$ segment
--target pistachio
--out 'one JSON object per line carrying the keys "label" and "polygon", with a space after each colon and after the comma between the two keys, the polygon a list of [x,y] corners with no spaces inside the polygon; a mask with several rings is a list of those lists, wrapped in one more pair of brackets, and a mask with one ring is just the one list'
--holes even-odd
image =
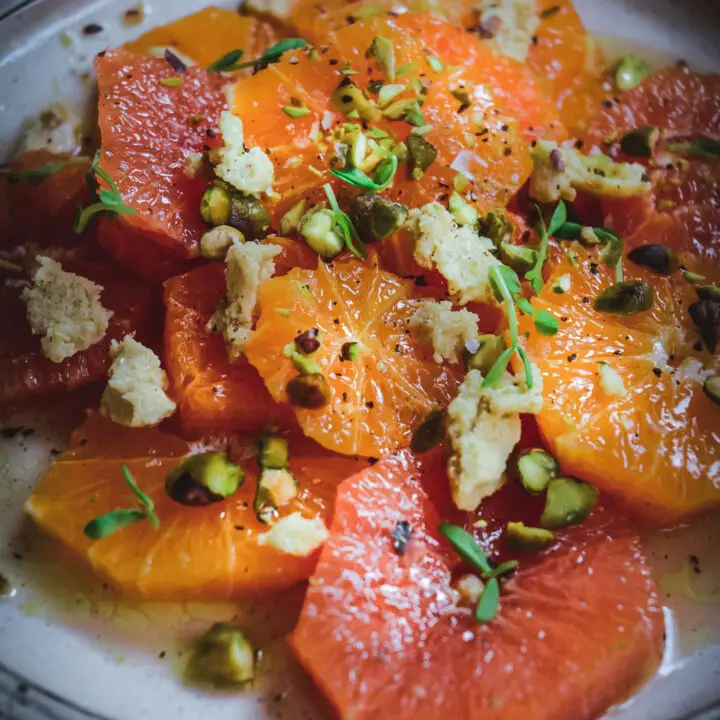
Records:
{"label": "pistachio", "polygon": [[413,98],[403,98],[393,102],[384,108],[382,112],[383,116],[392,120],[399,120],[404,118],[406,114],[412,107],[417,105],[417,100]]}
{"label": "pistachio", "polygon": [[312,208],[303,218],[299,227],[300,233],[310,248],[320,256],[329,259],[339,254],[344,249],[344,242],[338,233],[334,231],[335,223],[335,215],[330,209]]}
{"label": "pistachio", "polygon": [[347,342],[342,345],[341,352],[341,357],[343,361],[354,361],[358,359],[360,352],[360,348],[359,343],[355,342]]}
{"label": "pistachio", "polygon": [[356,86],[348,76],[343,78],[331,97],[331,104],[348,118],[354,113],[359,117],[367,121],[373,122],[378,120],[381,116],[380,112],[373,102],[364,95],[361,89]]}
{"label": "pistachio", "polygon": [[688,309],[689,314],[693,322],[699,331],[702,339],[705,345],[710,352],[714,353],[720,338],[720,301],[715,300],[705,299],[692,304]]}
{"label": "pistachio", "polygon": [[705,379],[703,386],[703,390],[706,396],[713,402],[718,405],[720,405],[720,375],[711,375]]}
{"label": "pistachio", "polygon": [[635,157],[649,158],[653,156],[660,138],[660,132],[659,128],[652,126],[645,126],[633,130],[624,135],[620,143],[621,150],[628,155]]}
{"label": "pistachio", "polygon": [[508,522],[506,529],[506,535],[508,544],[511,549],[516,552],[527,553],[535,553],[547,548],[555,542],[555,535],[552,531],[542,528],[530,527],[521,522]]}
{"label": "pistachio", "polygon": [[381,87],[378,93],[378,103],[381,108],[387,107],[394,99],[396,97],[407,89],[407,85],[397,84],[386,84]]}
{"label": "pistachio", "polygon": [[588,516],[597,498],[598,493],[596,488],[577,479],[569,477],[556,477],[548,484],[545,507],[540,522],[541,527],[545,529],[553,529],[580,523]]}
{"label": "pistachio", "polygon": [[630,262],[647,267],[651,270],[664,274],[669,274],[677,270],[679,266],[675,252],[670,248],[661,244],[647,244],[635,248],[628,253],[627,257]]}
{"label": "pistachio", "polygon": [[222,501],[233,495],[244,481],[244,473],[241,467],[229,462],[225,454],[220,452],[206,452],[189,456],[179,467],[169,473],[166,479],[166,493],[179,504],[194,506],[203,506]]}
{"label": "pistachio", "polygon": [[359,168],[362,164],[367,152],[368,144],[367,138],[365,134],[359,131],[350,134],[346,139],[346,143],[349,149],[346,160],[349,167]]}
{"label": "pistachio", "polygon": [[720,301],[720,286],[714,285],[699,285],[696,289],[697,296],[701,300]]}
{"label": "pistachio", "polygon": [[395,51],[393,43],[385,37],[377,35],[373,39],[371,44],[365,54],[366,58],[374,57],[379,67],[387,80],[391,83],[395,81],[396,73]]}
{"label": "pistachio", "polygon": [[517,272],[518,274],[523,275],[528,272],[535,266],[537,258],[537,250],[528,246],[515,245],[507,242],[501,242],[499,250],[499,257],[502,262]]}
{"label": "pistachio", "polygon": [[186,677],[193,682],[208,683],[219,686],[231,686],[244,685],[253,679],[255,672],[255,651],[241,630],[224,623],[216,623],[198,639],[186,669]]}
{"label": "pistachio", "polygon": [[650,67],[646,62],[630,54],[621,58],[615,67],[614,74],[614,84],[617,89],[623,91],[632,89],[641,83],[650,73]]}
{"label": "pistachio", "polygon": [[521,483],[524,488],[534,494],[545,492],[551,481],[559,475],[559,467],[557,462],[551,454],[542,449],[532,449],[521,452],[516,458],[511,466],[511,472]]}
{"label": "pistachio", "polygon": [[259,445],[258,462],[262,468],[279,469],[287,468],[289,460],[289,446],[287,440],[270,432],[266,432],[260,437]]}
{"label": "pistachio", "polygon": [[224,259],[228,250],[235,240],[241,243],[245,241],[244,235],[238,230],[228,225],[219,225],[204,233],[200,241],[200,252],[202,256],[209,259],[218,260]]}
{"label": "pistachio", "polygon": [[361,239],[366,243],[370,243],[385,239],[398,230],[405,222],[407,218],[407,210],[405,206],[373,193],[363,193],[356,196],[349,207],[348,214]]}
{"label": "pistachio", "polygon": [[551,286],[552,291],[557,294],[563,294],[569,291],[571,287],[571,277],[569,274],[565,274],[556,278],[553,282]]}
{"label": "pistachio", "polygon": [[296,351],[291,356],[292,363],[296,370],[303,376],[311,375],[317,373],[322,373],[322,369],[318,364],[311,356],[305,355]]}
{"label": "pistachio", "polygon": [[306,199],[302,198],[287,211],[280,220],[279,227],[280,234],[286,236],[298,230],[301,221],[305,213],[306,203]]}
{"label": "pistachio", "polygon": [[423,173],[428,169],[437,158],[438,152],[434,145],[421,136],[412,134],[406,138],[410,162],[410,168],[414,178],[416,171]]}
{"label": "pistachio", "polygon": [[473,226],[477,223],[479,216],[477,209],[469,203],[457,192],[453,192],[449,199],[449,209],[455,220],[460,226]]}
{"label": "pistachio", "polygon": [[439,408],[436,408],[430,411],[413,433],[410,444],[411,449],[418,454],[427,452],[441,442],[444,436],[445,430],[445,411]]}
{"label": "pistachio", "polygon": [[691,284],[696,285],[702,282],[706,277],[697,273],[691,271],[685,270],[683,273],[683,277],[685,281]]}
{"label": "pistachio", "polygon": [[654,295],[652,287],[646,281],[632,280],[618,282],[611,286],[595,298],[594,305],[595,310],[608,314],[623,316],[629,316],[649,310],[652,306],[654,301]]}
{"label": "pistachio", "polygon": [[266,235],[270,226],[270,216],[267,210],[255,196],[243,194],[234,190],[231,194],[231,207],[230,216],[227,224],[242,232],[246,238],[253,240],[260,239]]}
{"label": "pistachio", "polygon": [[506,343],[504,338],[500,335],[485,334],[478,337],[476,345],[468,354],[466,358],[466,365],[468,370],[474,369],[479,370],[485,377],[497,360],[506,349]]}
{"label": "pistachio", "polygon": [[226,184],[219,181],[214,181],[207,189],[203,195],[200,207],[200,214],[204,222],[210,225],[216,226],[229,224],[231,210],[231,200],[230,193]]}
{"label": "pistachio", "polygon": [[323,374],[316,372],[305,375],[300,375],[292,379],[288,384],[286,389],[290,404],[307,409],[316,409],[324,406],[330,402],[332,395],[330,387],[326,379]]}
{"label": "pistachio", "polygon": [[509,242],[514,235],[515,227],[511,220],[508,218],[504,210],[499,209],[490,211],[480,218],[478,228],[479,234],[490,239],[498,249],[502,242]]}

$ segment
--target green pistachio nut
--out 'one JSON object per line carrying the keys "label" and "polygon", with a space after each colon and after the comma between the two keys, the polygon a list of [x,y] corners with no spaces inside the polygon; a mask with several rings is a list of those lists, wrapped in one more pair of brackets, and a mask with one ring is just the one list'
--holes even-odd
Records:
{"label": "green pistachio nut", "polygon": [[342,345],[341,350],[341,356],[344,361],[348,361],[352,362],[358,359],[360,354],[360,347],[359,343],[355,342],[347,342]]}
{"label": "green pistachio nut", "polygon": [[542,528],[530,527],[521,522],[508,522],[506,529],[506,534],[508,545],[514,552],[525,553],[535,553],[547,548],[555,542],[555,535],[552,531]]}
{"label": "green pistachio nut", "polygon": [[598,312],[620,316],[631,316],[648,310],[652,307],[654,300],[654,293],[651,285],[645,281],[633,280],[619,282],[611,286],[595,298],[594,307]]}
{"label": "green pistachio nut", "polygon": [[713,402],[718,405],[720,405],[720,375],[711,375],[705,379],[703,386],[703,390],[706,396]]}
{"label": "green pistachio nut", "polygon": [[356,86],[348,76],[343,78],[331,97],[331,105],[341,112],[347,117],[352,115],[352,113],[356,113],[358,117],[370,122],[377,121],[381,115],[379,110],[370,99],[366,97],[360,88]]}
{"label": "green pistachio nut", "polygon": [[254,648],[240,629],[223,623],[216,623],[198,639],[186,668],[186,676],[192,682],[215,685],[219,687],[242,686],[254,679],[256,657]]}
{"label": "green pistachio nut", "polygon": [[688,309],[689,315],[699,332],[705,346],[712,353],[714,353],[720,339],[720,301],[708,299],[704,299],[692,304]]}
{"label": "green pistachio nut", "polygon": [[616,65],[614,73],[614,84],[616,89],[622,91],[631,90],[641,83],[651,72],[648,64],[644,61],[631,54],[622,57]]}
{"label": "green pistachio nut", "polygon": [[323,374],[317,372],[304,375],[299,375],[291,380],[287,385],[286,389],[289,401],[292,405],[308,409],[318,409],[328,404],[331,400],[332,394],[329,384]]}
{"label": "green pistachio nut", "polygon": [[537,259],[537,250],[531,247],[522,245],[517,245],[507,242],[501,242],[499,249],[499,258],[503,263],[511,268],[520,275],[524,275],[528,272],[535,266]]}
{"label": "green pistachio nut", "polygon": [[367,244],[385,239],[401,228],[407,218],[407,209],[404,205],[394,202],[374,193],[361,193],[354,198],[348,210],[348,214],[361,239]]}
{"label": "green pistachio nut", "polygon": [[259,446],[258,462],[262,468],[277,469],[282,469],[287,468],[289,460],[289,450],[288,441],[284,438],[270,433],[266,433],[261,436]]}
{"label": "green pistachio nut", "polygon": [[445,433],[445,411],[439,408],[434,408],[427,415],[413,433],[410,444],[411,449],[415,452],[419,454],[427,452],[441,442]]}
{"label": "green pistachio nut", "polygon": [[235,241],[241,243],[245,242],[245,237],[240,231],[228,225],[218,225],[202,235],[200,242],[200,252],[203,257],[214,260],[223,260],[227,253],[227,251]]}
{"label": "green pistachio nut", "polygon": [[255,196],[247,195],[234,191],[231,195],[231,212],[228,224],[240,231],[250,240],[257,240],[267,235],[270,225],[270,216],[267,210]]}
{"label": "green pistachio nut", "polygon": [[306,199],[304,198],[293,205],[282,217],[279,224],[279,230],[281,235],[286,236],[298,230],[302,219],[305,214],[306,204]]}
{"label": "green pistachio nut", "polygon": [[253,508],[259,520],[264,523],[269,523],[277,517],[277,508],[288,505],[299,494],[299,484],[293,474],[286,468],[262,468],[258,480]]}
{"label": "green pistachio nut", "polygon": [[210,225],[215,226],[225,225],[229,224],[231,212],[231,195],[229,190],[227,184],[220,181],[214,181],[207,189],[203,195],[200,207],[200,214],[204,222]]}
{"label": "green pistachio nut", "polygon": [[331,210],[323,208],[314,208],[307,212],[301,222],[299,231],[309,247],[323,258],[330,259],[339,254],[344,249],[344,242],[340,236],[335,230],[335,215]]}
{"label": "green pistachio nut", "polygon": [[660,132],[659,128],[652,126],[645,126],[633,130],[624,135],[620,143],[621,150],[628,155],[635,157],[649,158],[653,156],[660,138]]}
{"label": "green pistachio nut", "polygon": [[474,369],[480,371],[485,377],[498,359],[506,349],[506,343],[503,337],[490,334],[485,334],[478,337],[476,341],[466,348],[466,366],[468,370]]}
{"label": "green pistachio nut", "polygon": [[714,285],[699,285],[696,289],[697,296],[701,300],[716,301],[716,302],[720,301],[720,286]]}
{"label": "green pistachio nut", "polygon": [[629,261],[635,264],[644,266],[655,272],[663,274],[669,274],[678,269],[679,265],[675,252],[670,248],[661,244],[647,244],[635,248],[628,253],[627,257]]}
{"label": "green pistachio nut", "polygon": [[579,480],[569,477],[557,477],[550,481],[547,490],[545,507],[540,522],[541,527],[545,529],[554,529],[580,523],[588,516],[597,498],[598,493],[596,488]]}
{"label": "green pistachio nut", "polygon": [[453,192],[449,199],[449,209],[455,220],[460,226],[475,226],[479,218],[479,214],[476,208],[465,200],[458,192]]}
{"label": "green pistachio nut", "polygon": [[535,495],[546,491],[551,481],[559,476],[559,467],[555,458],[549,453],[542,449],[530,449],[521,452],[515,458],[511,466],[513,475],[519,480],[524,489]]}
{"label": "green pistachio nut", "polygon": [[189,456],[179,467],[169,473],[166,479],[166,493],[179,504],[194,506],[203,506],[222,501],[230,497],[237,491],[244,481],[244,473],[241,467],[229,462],[225,454],[220,452],[206,452]]}
{"label": "green pistachio nut", "polygon": [[481,236],[489,238],[498,249],[503,242],[508,242],[513,238],[515,227],[503,209],[490,211],[480,218],[478,226],[478,231]]}
{"label": "green pistachio nut", "polygon": [[410,169],[414,178],[420,172],[420,176],[435,162],[438,152],[434,145],[421,136],[412,134],[406,138],[410,163]]}

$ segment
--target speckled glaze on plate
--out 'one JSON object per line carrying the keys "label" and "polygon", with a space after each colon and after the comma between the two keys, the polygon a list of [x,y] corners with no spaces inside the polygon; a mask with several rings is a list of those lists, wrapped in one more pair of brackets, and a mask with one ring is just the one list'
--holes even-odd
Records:
{"label": "speckled glaze on plate", "polygon": [[[282,640],[293,625],[302,600],[299,589],[249,604],[171,603],[122,600],[24,518],[21,508],[33,485],[82,416],[82,401],[73,400],[59,407],[15,417],[0,417],[0,426],[17,428],[0,436],[0,570],[17,588],[12,596],[0,599],[0,718],[11,720],[140,720],[212,718],[216,720],[321,720],[331,715],[289,654]],[[203,6],[202,0],[158,0],[146,4],[147,18],[141,27],[123,27],[121,14],[134,3],[105,0],[0,0],[0,158],[11,154],[21,123],[57,99],[81,107],[92,94],[93,82],[84,76],[95,53]],[[631,700],[610,710],[608,717],[624,720],[718,720],[720,714],[720,525],[717,517],[646,537],[646,547],[666,605],[668,647],[658,674]],[[634,49],[658,65],[682,58],[699,70],[720,70],[720,2],[674,2],[670,0],[574,0],[584,19],[612,54]],[[208,693],[182,684],[183,655],[195,635],[214,620],[235,620],[256,632],[263,651],[261,680],[251,694]],[[103,25],[102,33],[80,40],[79,30],[90,21]],[[63,31],[77,39],[69,49],[59,42]],[[278,10],[279,3],[270,1],[264,5]]]}

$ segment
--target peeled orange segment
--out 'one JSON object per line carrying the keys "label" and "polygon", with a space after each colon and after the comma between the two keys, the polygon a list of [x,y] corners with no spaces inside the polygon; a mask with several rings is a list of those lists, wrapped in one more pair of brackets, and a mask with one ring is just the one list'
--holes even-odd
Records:
{"label": "peeled orange segment", "polygon": [[[164,284],[166,311],[165,336],[165,359],[184,431],[193,434],[226,431],[259,430],[270,420],[286,420],[294,418],[290,409],[272,399],[257,371],[244,359],[230,363],[222,334],[208,330],[208,324],[225,294],[224,264],[212,263],[170,280]],[[268,240],[281,246],[284,252],[275,259],[276,274],[282,274],[294,267],[314,267],[318,257],[301,242],[274,237]]]}
{"label": "peeled orange segment", "polygon": [[108,352],[111,339],[121,340],[126,334],[135,332],[138,339],[146,343],[153,343],[159,327],[159,304],[153,290],[145,284],[127,277],[118,277],[116,269],[88,262],[64,260],[59,257],[64,269],[84,276],[103,286],[101,301],[104,307],[113,312],[106,334],[101,341],[59,363],[52,362],[41,353],[41,337],[32,334],[28,323],[26,305],[20,298],[21,287],[4,287],[0,292],[0,339],[0,406],[74,389],[105,379],[111,361]]}
{"label": "peeled orange segment", "polygon": [[[592,304],[595,297],[614,282],[611,272],[589,251],[577,250],[579,269],[563,259],[556,266],[535,302],[561,319],[561,330],[552,338],[539,335],[525,318],[520,329],[529,333],[527,352],[543,374],[544,406],[537,419],[541,433],[565,474],[576,476],[614,494],[638,516],[663,523],[720,504],[720,421],[716,406],[703,392],[704,377],[720,372],[720,358],[704,349],[687,309],[697,298],[694,287],[683,280],[680,271],[668,277],[654,274],[625,260],[626,278],[646,280],[653,288],[655,299],[652,310],[626,318],[595,312]],[[720,272],[690,255],[679,256],[686,268],[704,273],[709,283],[719,281]],[[616,391],[603,389],[600,373],[617,373],[624,387]],[[558,276],[570,276],[570,290],[559,295],[550,288]]]}
{"label": "peeled orange segment", "polygon": [[[207,177],[188,178],[185,173],[187,156],[200,152],[219,141],[208,137],[208,128],[216,128],[220,113],[226,106],[222,86],[225,81],[219,74],[209,74],[195,66],[180,75],[165,59],[143,58],[123,50],[109,50],[95,60],[99,89],[99,121],[102,137],[100,165],[116,182],[125,204],[136,210],[135,214],[123,216],[123,221],[146,235],[146,243],[159,243],[181,256],[197,256],[199,238],[207,228],[199,216],[200,201],[207,184]],[[182,83],[179,87],[166,87],[161,81],[179,77]],[[139,254],[138,263],[144,260]]]}
{"label": "peeled orange segment", "polygon": [[[298,558],[257,545],[257,537],[269,528],[258,521],[252,508],[258,467],[254,458],[242,462],[246,475],[241,489],[228,500],[204,507],[183,506],[170,499],[164,488],[166,474],[178,465],[191,448],[182,440],[155,429],[124,429],[93,413],[73,436],[71,449],[57,461],[39,483],[27,503],[27,511],[44,530],[86,558],[97,572],[126,594],[162,599],[223,599],[243,594],[287,587],[311,574],[317,557]],[[337,484],[345,477],[367,466],[365,462],[331,454],[302,438],[290,441],[290,469],[300,483],[300,495],[279,514],[301,511],[307,517],[329,517]],[[83,533],[84,525],[95,517],[118,508],[131,508],[136,503],[122,478],[121,465],[128,466],[139,487],[152,498],[161,524],[158,532],[147,522],[138,523],[92,543]]]}
{"label": "peeled orange segment", "polygon": [[[479,717],[501,720],[590,720],[645,679],[661,654],[663,621],[656,590],[645,563],[638,538],[612,513],[598,509],[585,524],[560,533],[556,546],[532,559],[522,558],[515,577],[504,581],[498,614],[489,624],[476,624],[471,609],[457,606],[450,584],[455,558],[437,532],[439,518],[429,496],[439,484],[447,484],[439,452],[419,458],[404,450],[340,485],[330,537],[324,547],[309,587],[299,623],[289,639],[294,652],[341,717],[357,719],[469,720]],[[517,517],[512,497],[491,497],[493,532]],[[402,557],[394,552],[391,534],[401,520],[410,524],[413,535]]]}
{"label": "peeled orange segment", "polygon": [[[397,65],[412,67],[397,82],[408,84],[412,78],[422,79],[429,90],[421,111],[431,130],[422,136],[437,149],[438,156],[419,181],[411,178],[407,164],[401,164],[391,188],[384,194],[413,208],[446,195],[459,171],[472,181],[466,194],[481,210],[505,205],[531,172],[528,133],[565,135],[551,102],[533,85],[534,81],[523,66],[498,58],[458,29],[427,16],[386,20],[385,16],[362,21],[337,31],[317,52],[306,49],[285,53],[281,61],[236,85],[233,110],[244,122],[246,144],[266,149],[276,169],[273,188],[279,196],[270,202],[276,220],[301,197],[319,200],[323,183],[331,182],[336,189],[348,187],[330,175],[331,159],[335,154],[332,132],[348,120],[330,104],[330,97],[343,79],[349,78],[363,89],[372,81],[384,81],[384,74],[364,55],[376,34],[392,41]],[[370,124],[398,141],[405,141],[413,127],[405,121],[382,119]],[[426,53],[438,47],[453,48],[456,41],[463,44],[455,56],[438,59],[448,65],[441,73],[431,70]],[[459,85],[465,85],[474,104],[460,113],[461,102],[451,93]],[[282,107],[298,104],[311,111],[300,118],[289,118]],[[355,75],[342,75],[347,63]],[[464,59],[460,67],[450,67],[460,56]]]}
{"label": "peeled orange segment", "polygon": [[[447,404],[458,384],[457,372],[451,366],[436,364],[432,358],[432,347],[417,345],[406,325],[418,306],[412,298],[413,284],[381,270],[373,255],[367,263],[350,258],[327,264],[321,262],[314,271],[296,269],[262,284],[259,296],[260,316],[247,348],[247,358],[259,372],[272,396],[277,402],[287,402],[287,383],[298,374],[284,350],[301,333],[316,327],[320,332],[321,346],[313,355],[330,385],[332,395],[329,403],[320,409],[293,408],[304,433],[325,447],[342,453],[375,456],[408,444],[413,429],[432,407]],[[358,342],[359,358],[353,361],[341,359],[343,344]]]}
{"label": "peeled orange segment", "polygon": [[206,68],[227,53],[240,48],[245,52],[242,61],[249,61],[257,57],[268,47],[280,39],[281,35],[277,34],[278,24],[272,25],[252,16],[243,16],[236,12],[211,6],[197,12],[185,16],[174,22],[152,29],[135,40],[124,45],[125,49],[138,54],[149,55],[159,48],[168,48],[191,60],[201,68]]}

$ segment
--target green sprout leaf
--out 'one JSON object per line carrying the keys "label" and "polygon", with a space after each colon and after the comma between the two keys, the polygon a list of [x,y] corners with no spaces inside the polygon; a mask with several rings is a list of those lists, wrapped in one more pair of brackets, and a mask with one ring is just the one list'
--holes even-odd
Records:
{"label": "green sprout leaf", "polygon": [[122,465],[121,470],[125,481],[138,500],[140,507],[133,509],[119,509],[93,519],[85,526],[83,531],[86,536],[94,540],[102,539],[125,527],[148,519],[152,526],[157,530],[160,524],[152,501],[137,485],[127,466]]}
{"label": "green sprout leaf", "polygon": [[236,49],[227,53],[212,63],[207,68],[208,72],[230,72],[239,68],[238,64],[244,55],[244,50]]}
{"label": "green sprout leaf", "polygon": [[486,583],[478,602],[475,613],[475,618],[478,623],[486,623],[491,621],[496,615],[499,605],[499,601],[500,589],[498,580],[493,577]]}
{"label": "green sprout leaf", "polygon": [[[616,282],[621,282],[623,279],[623,264],[622,266],[624,244],[622,239],[610,230],[600,227],[591,227],[592,231],[604,246],[600,256],[600,260],[609,266],[615,269]],[[581,238],[581,234],[584,226],[580,224],[572,222],[565,222],[555,231],[554,236],[559,239],[568,240],[573,240]]]}
{"label": "green sprout leaf", "polygon": [[327,197],[332,210],[335,215],[335,222],[337,226],[342,234],[345,245],[352,254],[361,259],[367,259],[367,251],[365,246],[358,234],[350,219],[340,208],[332,188],[329,184],[325,184],[323,188]]}
{"label": "green sprout leaf", "polygon": [[716,160],[720,158],[720,141],[702,136],[694,141],[683,143],[668,144],[667,148],[673,152],[682,152],[708,159]]}
{"label": "green sprout leaf", "polygon": [[61,170],[68,166],[80,164],[85,162],[85,158],[80,157],[76,158],[72,158],[66,161],[62,161],[47,163],[37,168],[24,170],[13,170],[9,168],[0,168],[0,177],[4,176],[13,181],[18,181],[27,182],[31,184],[39,184]]}
{"label": "green sprout leaf", "polygon": [[500,355],[488,372],[483,381],[483,387],[491,387],[497,384],[505,372],[512,356],[515,351],[515,346],[510,346]]}
{"label": "green sprout leaf", "polygon": [[537,332],[545,336],[553,336],[560,330],[560,323],[549,311],[542,309],[537,309],[533,316],[534,325]]}
{"label": "green sprout leaf", "polygon": [[333,169],[329,170],[331,174],[349,184],[362,189],[376,192],[380,192],[386,189],[392,181],[396,173],[398,165],[398,160],[396,156],[391,154],[388,158],[379,165],[373,178],[368,177],[364,172],[356,168]]}
{"label": "green sprout leaf", "polygon": [[283,54],[287,51],[300,48],[308,45],[307,41],[299,38],[286,38],[266,49],[261,56],[252,60],[240,63],[239,61],[244,52],[240,50],[233,51],[211,65],[207,70],[216,71],[221,71],[213,68],[216,64],[221,62],[236,53],[241,53],[235,57],[234,62],[230,63],[226,62],[226,66],[221,68],[222,71],[232,71],[252,67],[259,69],[263,69],[270,64],[278,62]]}
{"label": "green sprout leaf", "polygon": [[98,201],[83,209],[79,205],[75,226],[75,233],[79,234],[83,232],[92,218],[97,214],[104,212],[110,213],[114,217],[119,214],[126,215],[135,215],[136,209],[124,203],[123,198],[116,184],[106,171],[99,167],[99,151],[97,151],[86,177],[86,182],[91,192],[97,193],[98,186],[97,181],[98,177],[107,184],[109,188],[101,188],[97,196]]}
{"label": "green sprout leaf", "polygon": [[543,284],[542,272],[547,256],[549,236],[554,234],[567,220],[567,214],[566,207],[563,201],[560,201],[555,209],[547,227],[546,228],[539,206],[537,209],[539,217],[538,230],[541,240],[536,262],[532,269],[525,274],[525,278],[529,281],[534,292],[537,294],[542,290]]}

